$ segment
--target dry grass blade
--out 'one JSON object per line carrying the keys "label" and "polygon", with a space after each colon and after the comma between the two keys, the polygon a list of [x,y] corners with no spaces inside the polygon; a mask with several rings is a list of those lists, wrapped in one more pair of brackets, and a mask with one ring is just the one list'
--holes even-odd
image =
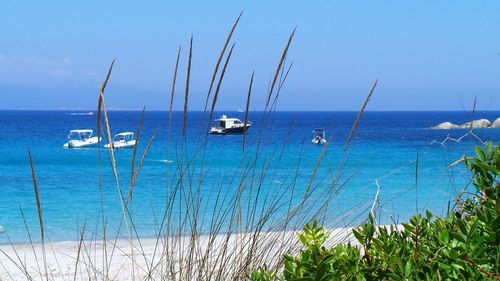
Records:
{"label": "dry grass blade", "polygon": [[325,144],[324,145],[322,151],[316,163],[312,174],[311,175],[309,182],[304,194],[304,200],[306,200],[310,190],[315,178],[316,174],[323,159],[326,153],[328,145],[328,143],[327,143]]}
{"label": "dry grass blade", "polygon": [[[176,60],[174,72],[172,80],[172,85],[170,98],[169,113],[168,117],[167,142],[166,157],[167,161],[170,156],[170,150],[171,134],[172,116],[174,99],[176,82],[178,70],[179,62],[181,51],[181,46],[179,46],[179,47]],[[166,194],[168,194],[169,182],[170,170],[168,165],[167,164],[166,173],[166,182],[165,180],[166,186],[166,190],[167,190]]]}
{"label": "dry grass blade", "polygon": [[258,156],[263,135],[264,129],[267,117],[267,113],[269,105],[274,89],[277,80],[280,75],[281,70],[282,72],[282,67],[287,56],[289,48],[293,39],[296,30],[296,26],[290,35],[286,45],[283,51],[275,73],[274,77],[270,83],[268,93],[267,100],[265,106],[260,128],[259,133],[255,155],[255,159],[256,161]]}
{"label": "dry grass blade", "polygon": [[222,49],[218,59],[213,73],[205,103],[204,112],[206,111],[214,82],[221,62],[234,31],[236,28],[241,17],[243,13],[244,12],[241,12],[233,25],[233,26],[229,33],[225,43]]}
{"label": "dry grass blade", "polygon": [[[167,142],[166,157],[167,161],[170,157],[171,134],[172,116],[176,82],[177,77],[179,62],[181,51],[181,46],[179,46],[172,80],[172,84],[169,109],[168,122]],[[169,191],[170,167],[166,164],[166,171],[165,175],[166,179],[165,181],[166,189],[166,193],[168,197]],[[165,210],[165,218],[168,211],[168,200],[164,200],[167,206]],[[159,234],[158,237],[157,242],[155,246],[154,253],[156,253],[160,236]],[[169,243],[168,234],[166,236],[167,241],[167,245]],[[164,224],[164,220],[162,220],[161,227],[162,229]],[[167,233],[168,233],[170,229],[168,226]]]}
{"label": "dry grass blade", "polygon": [[[375,89],[378,82],[378,78],[373,85],[362,106],[351,129],[345,144],[341,158],[341,162],[345,162],[346,158],[344,156],[349,144],[352,137],[357,128],[357,126],[364,111]],[[323,148],[319,158],[316,164],[310,179],[304,195],[304,200],[306,199],[315,177],[318,169],[322,161],[322,160],[326,153],[328,145],[328,143],[326,143]],[[341,164],[337,173],[337,178],[342,170],[343,164]]]}
{"label": "dry grass blade", "polygon": [[208,135],[208,132],[210,128],[211,118],[212,120],[214,110],[217,102],[218,97],[224,76],[234,48],[235,44],[233,44],[226,59],[225,63],[221,72],[221,75],[217,85],[216,90],[214,94],[210,113],[208,120],[207,130],[206,131],[206,135]]}
{"label": "dry grass blade", "polygon": [[[293,61],[289,66],[284,76],[285,77],[280,78],[280,80],[277,91],[272,104],[271,106],[271,110],[275,110],[275,108],[277,105],[277,101],[282,88],[285,83],[286,80],[293,65]],[[282,73],[283,75],[283,72]]]}
{"label": "dry grass blade", "polygon": [[[11,263],[15,265],[23,274],[26,278],[28,280],[34,280],[33,278],[29,273],[25,264],[21,259],[12,242],[10,242],[10,244],[17,259],[17,261],[10,255],[5,252],[5,251],[0,249],[0,251],[7,259],[11,261]],[[42,275],[41,271],[40,274],[41,275]]]}
{"label": "dry grass blade", "polygon": [[134,187],[141,168],[147,155],[150,148],[153,142],[158,131],[158,127],[154,132],[150,139],[146,148],[140,160],[137,170],[134,175],[131,181],[131,186],[129,192],[127,196],[126,204],[127,206],[128,201],[132,195],[133,187]]}
{"label": "dry grass blade", "polygon": [[[112,140],[110,128],[104,96],[104,92],[110,76],[115,61],[113,59],[113,61],[109,69],[104,82],[103,85],[100,90],[99,101],[99,109],[102,110],[103,115],[105,123],[105,126],[107,138],[110,143],[112,143]],[[117,171],[116,162],[114,154],[114,151],[111,146],[109,150],[110,159],[112,166],[114,177],[120,194],[121,196],[121,190],[119,186],[118,172]]]}
{"label": "dry grass blade", "polygon": [[[109,120],[105,103],[103,92],[101,92],[100,97],[100,103],[101,105],[105,123],[106,135],[109,143],[112,144],[112,138],[109,124]],[[119,180],[118,177],[117,169],[113,146],[111,145],[109,150],[108,148],[108,151],[110,156],[110,160],[112,165],[113,172],[115,177],[115,181],[118,183]]]}
{"label": "dry grass blade", "polygon": [[[100,91],[99,101],[99,105],[102,110],[104,118],[106,133],[108,141],[112,141],[111,133],[110,128],[106,105],[104,97],[104,91],[110,76],[114,64],[114,60],[108,71],[106,78]],[[126,209],[127,207],[124,201],[124,198],[121,190],[115,157],[114,153],[114,149],[109,148],[108,151],[114,177],[120,203],[121,211],[123,217],[127,217],[126,214]],[[125,224],[129,240],[131,244],[130,248],[132,252],[131,256],[133,260],[136,256],[133,254],[132,235],[130,230],[129,225],[128,219],[125,219]],[[136,275],[135,274],[134,263],[132,263],[132,276]]]}
{"label": "dry grass blade", "polygon": [[187,113],[188,105],[189,89],[190,75],[191,69],[192,53],[192,49],[193,37],[191,36],[190,42],[190,46],[188,62],[187,71],[186,81],[185,96],[184,103],[183,120],[183,124],[182,135],[185,140],[186,134],[186,125]]}
{"label": "dry grass blade", "polygon": [[39,262],[38,259],[34,245],[29,228],[27,223],[26,218],[20,204],[19,202],[19,208],[25,229],[28,236],[29,242],[30,245],[35,259],[38,272],[42,272],[40,268]]}
{"label": "dry grass blade", "polygon": [[33,161],[32,156],[30,150],[28,150],[30,165],[32,176],[33,185],[36,199],[37,209],[40,227],[41,241],[42,245],[43,259],[45,271],[45,275],[47,281],[48,279],[48,271],[46,258],[45,245],[45,241],[44,227],[42,213],[41,204],[36,177]]}
{"label": "dry grass blade", "polygon": [[110,77],[115,61],[115,59],[113,59],[113,60],[108,71],[104,81],[101,87],[100,91],[103,93],[104,93],[106,87]]}
{"label": "dry grass blade", "polygon": [[[147,147],[143,153],[136,170],[131,179],[129,190],[123,204],[124,204],[122,215],[119,222],[118,227],[117,233],[114,241],[113,246],[111,253],[111,257],[109,261],[110,264],[113,257],[123,221],[125,221],[125,223],[129,237],[131,245],[131,250],[133,254],[133,248],[131,232],[130,228],[128,226],[128,219],[129,217],[132,228],[136,231],[133,220],[131,212],[128,207],[130,199],[132,198],[133,190],[135,186],[136,181],[146,157],[158,131],[158,127],[154,132],[148,143]],[[142,250],[142,246],[140,240],[138,239],[139,245]],[[121,193],[120,194],[120,198],[122,198]],[[128,214],[128,217],[125,215]],[[139,237],[139,235],[136,236]]]}
{"label": "dry grass blade", "polygon": [[[254,71],[252,71],[252,73],[248,91],[246,106],[245,110],[244,121],[244,122],[245,127],[248,121],[248,114],[250,102],[252,88],[254,76]],[[246,130],[244,130],[243,132],[242,149],[243,154],[245,149]]]}
{"label": "dry grass blade", "polygon": [[[97,117],[97,129],[98,145],[97,149],[98,155],[98,159],[97,163],[98,167],[99,189],[101,213],[101,220],[103,228],[103,268],[106,279],[108,276],[107,241],[106,235],[105,222],[106,221],[104,207],[104,201],[102,183],[101,159],[101,130],[102,126],[101,121],[101,111],[102,101],[100,95],[98,100]],[[101,91],[104,87],[100,87]],[[112,64],[114,64],[114,60]]]}
{"label": "dry grass blade", "polygon": [[140,118],[139,121],[136,133],[135,141],[134,146],[133,154],[131,164],[131,182],[132,180],[134,175],[135,157],[136,159],[137,148],[141,130],[143,118],[144,117],[145,107],[143,107],[142,113]]}
{"label": "dry grass blade", "polygon": [[371,89],[363,104],[362,108],[361,108],[351,129],[347,139],[344,146],[343,152],[344,154],[348,147],[352,137],[357,128],[358,124],[363,113],[377,85],[378,81],[378,79],[377,78]]}
{"label": "dry grass blade", "polygon": [[79,244],[77,250],[77,255],[75,265],[74,277],[73,280],[76,280],[78,269],[79,260],[82,246],[84,237],[85,230],[87,222],[85,219],[85,221],[80,235],[80,239]]}
{"label": "dry grass blade", "polygon": [[449,169],[450,169],[455,166],[465,161],[467,158],[464,154],[463,156],[459,158],[459,159],[455,161],[446,168]]}
{"label": "dry grass blade", "polygon": [[175,90],[176,81],[177,77],[179,62],[181,51],[181,46],[179,46],[179,47],[176,60],[175,68],[173,76],[173,80],[172,84],[170,100],[169,113],[168,135],[168,141],[170,141],[171,122],[173,109],[173,105]]}
{"label": "dry grass blade", "polygon": [[[200,181],[199,181],[197,194],[199,194],[199,190],[201,186],[202,182],[203,174],[204,162],[206,147],[208,140],[208,136],[210,127],[210,123],[213,116],[213,114],[220,90],[225,73],[233,52],[235,44],[233,44],[230,50],[223,67],[213,98],[212,104],[209,116],[207,123],[207,126],[205,134],[205,140],[203,148],[202,157],[201,156],[202,161],[200,169]],[[195,154],[194,159],[196,156]]]}
{"label": "dry grass blade", "polygon": [[266,110],[268,106],[272,96],[272,94],[278,78],[282,69],[283,64],[286,57],[288,53],[289,48],[294,36],[296,29],[295,27],[294,29],[290,35],[287,43],[285,49],[284,49],[277,68],[269,90],[269,92],[266,103]]}
{"label": "dry grass blade", "polygon": [[[121,203],[122,213],[124,217],[126,212],[125,210],[126,206],[125,206],[121,189],[119,182],[119,180],[116,162],[114,154],[114,149],[110,148],[108,150],[113,173],[119,197]],[[100,96],[100,104],[102,107],[103,114],[104,118],[107,137],[107,138],[110,142],[112,140],[108,116],[105,102],[104,97],[104,92],[101,91]],[[128,225],[127,220],[125,220],[126,225],[128,230]],[[111,67],[110,69],[107,78],[108,78],[111,71]]]}
{"label": "dry grass blade", "polygon": [[475,97],[474,100],[471,119],[471,124],[470,129],[473,130],[473,125],[474,125],[473,123],[475,114],[477,99],[477,97]]}

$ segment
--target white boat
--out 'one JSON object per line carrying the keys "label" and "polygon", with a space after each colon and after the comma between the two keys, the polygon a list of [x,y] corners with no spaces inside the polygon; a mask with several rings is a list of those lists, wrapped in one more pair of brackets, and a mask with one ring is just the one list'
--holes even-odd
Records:
{"label": "white boat", "polygon": [[[136,141],[134,137],[134,133],[130,132],[123,132],[114,136],[112,141],[112,147],[116,149],[129,148],[134,147],[136,143]],[[111,144],[106,144],[105,147],[110,149],[111,145]]]}
{"label": "white boat", "polygon": [[327,142],[326,137],[325,130],[320,128],[317,128],[313,130],[314,138],[312,139],[312,143],[315,144],[319,145],[326,144]]}
{"label": "white boat", "polygon": [[93,146],[97,145],[99,141],[99,137],[92,137],[93,131],[94,130],[85,129],[81,130],[71,130],[68,136],[68,142],[63,145],[63,147],[68,149],[75,148],[81,148]]}
{"label": "white boat", "polygon": [[245,132],[252,124],[251,122],[247,122],[245,125],[240,119],[234,118],[229,118],[225,115],[223,115],[218,119],[216,119],[217,124],[216,126],[211,128],[209,132],[211,134],[239,134]]}

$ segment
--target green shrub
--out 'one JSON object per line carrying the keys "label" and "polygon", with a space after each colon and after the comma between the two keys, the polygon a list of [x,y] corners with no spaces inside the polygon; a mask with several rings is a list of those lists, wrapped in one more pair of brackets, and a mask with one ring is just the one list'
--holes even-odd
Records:
{"label": "green shrub", "polygon": [[284,255],[284,267],[280,276],[271,272],[265,267],[254,270],[249,276],[249,280],[258,281],[283,280],[437,280],[500,280],[500,185],[499,181],[500,171],[500,147],[493,148],[490,142],[485,149],[476,148],[477,157],[470,159],[463,158],[465,165],[472,173],[475,190],[469,198],[462,202],[460,210],[451,212],[444,218],[434,218],[430,211],[423,215],[416,215],[400,229],[393,227],[376,227],[372,215],[359,229],[352,231],[360,246],[342,244],[330,249],[323,246],[328,234],[325,228],[314,223],[305,225],[302,233],[297,234],[303,248],[296,256]]}

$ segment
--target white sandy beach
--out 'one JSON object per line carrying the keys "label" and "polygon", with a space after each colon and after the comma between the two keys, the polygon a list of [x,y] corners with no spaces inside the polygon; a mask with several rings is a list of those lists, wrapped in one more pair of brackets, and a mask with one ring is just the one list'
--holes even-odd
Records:
{"label": "white sandy beach", "polygon": [[[117,240],[116,247],[113,247],[113,241],[107,241],[105,253],[102,240],[95,241],[83,241],[78,255],[80,241],[74,241],[49,243],[45,244],[48,280],[173,280],[171,279],[186,280],[208,279],[216,280],[243,279],[238,273],[247,264],[247,268],[255,268],[265,262],[271,267],[276,266],[280,263],[285,252],[295,252],[300,248],[294,232],[290,231],[261,233],[256,235],[252,233],[227,235],[221,234],[211,237],[207,235],[192,239],[192,237],[173,238],[169,240],[152,238],[136,240],[131,243],[125,239]],[[46,280],[42,244],[32,244],[0,245],[0,281],[7,280]],[[353,238],[351,228],[339,228],[332,231],[327,244],[330,246],[338,243],[355,242]]]}

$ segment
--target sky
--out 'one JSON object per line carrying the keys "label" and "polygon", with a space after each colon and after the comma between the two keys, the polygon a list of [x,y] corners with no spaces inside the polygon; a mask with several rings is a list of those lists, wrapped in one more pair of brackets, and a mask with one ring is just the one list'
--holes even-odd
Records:
{"label": "sky", "polygon": [[292,30],[298,27],[286,62],[293,65],[280,95],[277,110],[358,110],[375,80],[379,78],[379,83],[367,110],[461,110],[471,107],[477,96],[477,110],[500,110],[500,1],[492,1],[253,1],[0,1],[0,109],[92,110],[96,108],[100,85],[112,60],[117,59],[106,93],[106,103],[110,109],[121,110],[168,110],[170,91],[177,50],[182,47],[174,109],[182,110],[189,40],[193,35],[193,49],[189,110],[202,110],[216,61],[234,20],[243,11],[241,20],[233,36],[235,48],[222,85],[216,110],[235,110],[245,107],[247,90],[251,74],[255,70],[255,77],[250,110],[263,110],[270,78],[276,69],[281,53]]}

